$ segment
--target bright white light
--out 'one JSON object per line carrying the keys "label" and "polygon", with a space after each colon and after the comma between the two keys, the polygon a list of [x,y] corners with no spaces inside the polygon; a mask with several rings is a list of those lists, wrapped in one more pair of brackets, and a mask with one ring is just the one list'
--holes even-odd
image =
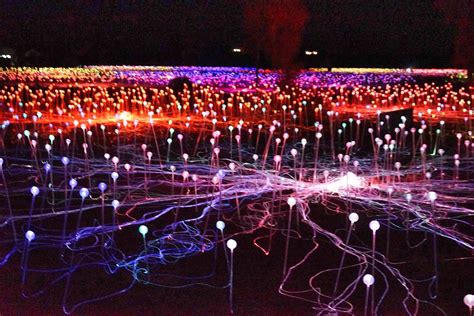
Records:
{"label": "bright white light", "polygon": [[86,188],[81,188],[80,191],[80,195],[82,199],[84,199],[89,196],[89,190]]}
{"label": "bright white light", "polygon": [[75,179],[71,179],[69,182],[70,187],[73,189],[77,186],[77,181]]}
{"label": "bright white light", "polygon": [[470,294],[469,294],[465,295],[465,296],[463,300],[466,306],[468,306],[471,310],[474,306],[474,295]]}
{"label": "bright white light", "polygon": [[287,201],[287,202],[290,207],[294,207],[292,206],[296,205],[296,199],[293,197],[289,197]]}
{"label": "bright white light", "polygon": [[223,231],[223,230],[225,227],[225,223],[222,221],[217,221],[216,224],[216,228],[222,231]]}
{"label": "bright white light", "polygon": [[233,48],[232,52],[233,51],[235,53],[241,53],[242,51],[242,49],[238,48]]}
{"label": "bright white light", "polygon": [[237,242],[233,239],[229,239],[226,244],[228,248],[232,251],[237,247]]}
{"label": "bright white light", "polygon": [[34,237],[36,237],[34,232],[30,230],[29,230],[25,233],[25,237],[28,241],[29,242],[30,242],[36,238]]}
{"label": "bright white light", "polygon": [[375,279],[374,278],[371,274],[368,274],[364,275],[363,279],[363,283],[368,287],[369,287],[374,284]]}
{"label": "bright white light", "polygon": [[363,183],[362,179],[353,173],[352,172],[348,172],[347,174],[339,179],[328,184],[327,189],[332,192],[337,192],[342,189],[357,188],[361,188],[363,184]]}
{"label": "bright white light", "polygon": [[140,225],[142,226],[139,226],[139,233],[143,235],[144,237],[148,232],[148,227],[144,225]]}
{"label": "bright white light", "polygon": [[429,191],[431,192],[428,192],[428,199],[432,202],[434,202],[437,198],[437,193],[433,191]]}
{"label": "bright white light", "polygon": [[121,112],[119,116],[119,119],[123,121],[129,121],[133,120],[133,117],[131,113],[129,112],[123,111],[125,112]]}
{"label": "bright white light", "polygon": [[375,233],[380,227],[380,223],[376,220],[372,220],[369,224],[369,228]]}
{"label": "bright white light", "polygon": [[120,203],[118,200],[113,200],[112,203],[113,208],[116,209],[119,207]]}
{"label": "bright white light", "polygon": [[354,213],[350,213],[349,216],[349,220],[352,224],[356,223],[359,219],[359,215],[357,213],[353,212]]}

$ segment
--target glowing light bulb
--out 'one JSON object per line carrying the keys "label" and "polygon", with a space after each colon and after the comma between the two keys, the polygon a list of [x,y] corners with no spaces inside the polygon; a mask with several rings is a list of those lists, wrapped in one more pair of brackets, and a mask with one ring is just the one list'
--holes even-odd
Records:
{"label": "glowing light bulb", "polygon": [[115,181],[119,178],[119,174],[116,172],[112,172],[111,174],[111,178]]}
{"label": "glowing light bulb", "polygon": [[221,231],[223,231],[225,227],[225,223],[222,221],[217,221],[216,224],[216,228],[220,230]]}
{"label": "glowing light bulb", "polygon": [[75,179],[71,179],[69,182],[70,187],[73,189],[77,186],[77,181]]}
{"label": "glowing light bulb", "polygon": [[34,197],[38,195],[40,191],[38,187],[34,186],[32,186],[30,190],[30,191],[33,196]]}
{"label": "glowing light bulb", "polygon": [[66,166],[69,164],[69,158],[65,157],[62,157],[61,162],[62,160],[63,165]]}
{"label": "glowing light bulb", "polygon": [[144,225],[140,225],[138,230],[140,234],[144,237],[145,237],[145,236],[148,232],[148,227]]}
{"label": "glowing light bulb", "polygon": [[81,199],[84,199],[89,196],[89,190],[86,188],[81,188],[79,192],[81,197],[83,198]]}
{"label": "glowing light bulb", "polygon": [[363,283],[368,287],[369,287],[374,284],[375,280],[373,276],[374,275],[369,274],[365,274],[367,275],[364,275],[363,279]]}
{"label": "glowing light bulb", "polygon": [[374,234],[379,228],[380,230],[380,224],[377,220],[373,220],[369,223],[369,227],[373,232]]}
{"label": "glowing light bulb", "polygon": [[359,219],[359,215],[357,213],[353,212],[349,214],[349,220],[351,223],[352,224],[356,223]]}
{"label": "glowing light bulb", "polygon": [[471,310],[474,306],[474,295],[470,294],[466,294],[468,295],[465,295],[463,300],[464,304],[470,308]]}
{"label": "glowing light bulb", "polygon": [[117,209],[118,208],[120,204],[118,200],[113,200],[111,204],[112,205],[114,209]]}
{"label": "glowing light bulb", "polygon": [[101,192],[104,192],[107,188],[107,187],[106,183],[102,182],[100,183],[99,183],[98,187]]}
{"label": "glowing light bulb", "polygon": [[231,250],[232,253],[233,251],[237,246],[237,242],[233,239],[229,239],[226,244],[227,248]]}
{"label": "glowing light bulb", "polygon": [[25,233],[25,237],[28,241],[29,242],[33,241],[36,237],[35,233],[33,231],[29,230]]}
{"label": "glowing light bulb", "polygon": [[287,201],[288,205],[291,207],[295,206],[297,201],[296,202],[296,198],[292,197],[289,197]]}

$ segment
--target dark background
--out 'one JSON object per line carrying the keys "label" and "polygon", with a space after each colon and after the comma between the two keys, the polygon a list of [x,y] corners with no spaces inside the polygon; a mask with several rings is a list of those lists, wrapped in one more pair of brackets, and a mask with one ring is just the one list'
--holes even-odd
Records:
{"label": "dark background", "polygon": [[[278,49],[286,42],[285,37],[280,31],[299,22],[303,24],[301,32],[301,47],[296,49],[292,63],[297,66],[374,66],[409,67],[440,67],[472,65],[472,26],[469,16],[473,11],[473,3],[468,0],[451,1],[375,0],[241,1],[230,0],[210,1],[141,1],[137,0],[97,1],[35,1],[11,0],[2,2],[0,6],[0,47],[11,48],[15,51],[14,64],[19,65],[36,65],[69,66],[88,64],[212,65],[260,65],[266,67],[281,67],[263,48],[256,56],[248,25],[247,12],[254,12],[262,7],[261,14],[267,15],[270,7],[277,10],[286,3],[290,9],[279,10],[280,16],[273,21],[281,21],[275,37],[282,39]],[[304,56],[304,50],[315,50],[320,53],[316,56]],[[242,54],[231,53],[234,47],[244,48]],[[307,13],[291,14],[298,6]],[[294,38],[299,34],[289,33],[286,38]],[[261,39],[268,34],[257,34]]]}

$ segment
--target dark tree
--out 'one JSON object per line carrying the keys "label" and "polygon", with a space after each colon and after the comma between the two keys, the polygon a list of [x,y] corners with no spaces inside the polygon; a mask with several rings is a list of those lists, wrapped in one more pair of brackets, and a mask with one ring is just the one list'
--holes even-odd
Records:
{"label": "dark tree", "polygon": [[249,52],[259,59],[261,55],[270,60],[272,67],[277,68],[289,69],[293,67],[295,59],[300,49],[303,31],[309,16],[307,9],[301,0],[285,0],[271,1],[259,0],[257,1],[249,1],[244,9],[244,21],[247,34],[248,43],[247,48]]}
{"label": "dark tree", "polygon": [[436,0],[435,5],[444,15],[447,22],[454,25],[456,29],[456,35],[454,42],[453,62],[454,66],[468,69],[471,80],[474,69],[474,1],[470,0]]}

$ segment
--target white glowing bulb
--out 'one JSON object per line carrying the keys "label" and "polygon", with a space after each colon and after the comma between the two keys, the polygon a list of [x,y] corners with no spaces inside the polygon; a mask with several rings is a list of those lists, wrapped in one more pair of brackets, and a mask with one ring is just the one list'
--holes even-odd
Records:
{"label": "white glowing bulb", "polygon": [[28,241],[29,242],[30,242],[36,238],[36,236],[34,232],[30,230],[29,230],[25,233],[25,237]]}
{"label": "white glowing bulb", "polygon": [[359,215],[357,213],[353,212],[349,214],[349,220],[351,223],[352,224],[356,223],[359,219]]}
{"label": "white glowing bulb", "polygon": [[148,227],[144,225],[140,225],[142,226],[139,226],[139,233],[144,237],[148,232]]}
{"label": "white glowing bulb", "polygon": [[463,300],[465,305],[469,307],[471,310],[474,306],[474,295],[470,294],[466,294],[468,295],[465,295]]}
{"label": "white glowing bulb", "polygon": [[373,220],[369,223],[369,227],[373,232],[374,233],[380,228],[380,224],[377,220]]}
{"label": "white glowing bulb", "polygon": [[220,230],[221,231],[223,231],[225,227],[225,223],[222,221],[217,221],[216,224],[216,228]]}
{"label": "white glowing bulb", "polygon": [[111,204],[112,205],[114,209],[117,209],[118,208],[120,204],[118,200],[113,200]]}
{"label": "white glowing bulb", "polygon": [[71,179],[69,182],[70,187],[73,189],[77,186],[77,181],[75,179]]}
{"label": "white glowing bulb", "polygon": [[287,201],[288,205],[291,207],[295,206],[296,204],[296,198],[292,197],[289,197]]}
{"label": "white glowing bulb", "polygon": [[428,199],[432,202],[434,202],[437,198],[437,193],[433,191],[429,191],[431,192],[428,192]]}
{"label": "white glowing bulb", "polygon": [[83,198],[81,199],[84,199],[89,196],[89,190],[86,188],[81,188],[79,194],[80,192],[80,196]]}
{"label": "white glowing bulb", "polygon": [[119,177],[119,176],[117,172],[113,172],[111,173],[111,177],[115,182]]}
{"label": "white glowing bulb", "polygon": [[233,251],[237,246],[237,242],[233,239],[229,239],[226,244],[227,245],[227,249],[228,247],[231,251],[232,253]]}
{"label": "white glowing bulb", "polygon": [[38,195],[39,193],[40,192],[38,187],[34,186],[32,186],[30,190],[31,193],[34,197]]}
{"label": "white glowing bulb", "polygon": [[364,275],[363,279],[363,283],[368,287],[369,287],[374,284],[375,280],[373,276],[371,274],[368,274]]}

